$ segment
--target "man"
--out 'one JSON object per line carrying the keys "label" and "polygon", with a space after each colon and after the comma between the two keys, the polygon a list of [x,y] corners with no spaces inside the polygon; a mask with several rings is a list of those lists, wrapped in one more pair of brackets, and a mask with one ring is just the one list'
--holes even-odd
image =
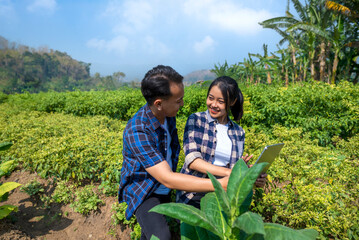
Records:
{"label": "man", "polygon": [[[134,213],[142,229],[141,235],[141,239],[150,239],[153,234],[160,239],[170,239],[171,235],[164,215],[148,211],[156,205],[170,201],[170,190],[173,189],[196,192],[204,192],[213,191],[214,189],[210,180],[183,174],[176,172],[180,147],[177,133],[175,117],[179,109],[183,104],[184,89],[182,76],[169,66],[159,65],[146,73],[144,78],[141,83],[141,90],[143,95],[147,102],[129,121],[123,133],[123,163],[121,171],[121,179],[119,191],[119,202],[125,202],[129,205],[126,211],[126,218],[129,220]],[[219,179],[222,186],[226,189],[229,176]]]}

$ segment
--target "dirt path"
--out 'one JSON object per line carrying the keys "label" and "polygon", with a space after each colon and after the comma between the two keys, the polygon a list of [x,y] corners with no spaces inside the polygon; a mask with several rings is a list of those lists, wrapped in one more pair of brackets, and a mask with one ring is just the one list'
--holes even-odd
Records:
{"label": "dirt path", "polygon": [[[130,230],[126,228],[119,226],[114,227],[111,223],[111,205],[117,201],[116,197],[100,197],[105,203],[98,211],[87,216],[82,215],[73,211],[68,205],[51,204],[49,208],[45,208],[39,199],[29,197],[29,195],[20,191],[20,188],[16,188],[9,196],[9,199],[5,202],[1,202],[0,205],[7,204],[18,206],[19,211],[11,215],[12,220],[4,219],[0,221],[0,239],[23,240],[33,239],[50,240],[64,239],[69,240],[94,239],[98,240],[102,239],[111,240],[113,239],[130,240]],[[45,185],[45,191],[49,191],[46,180],[40,178],[35,174],[31,174],[28,172],[17,171],[12,173],[10,177],[6,178],[1,178],[0,182],[17,182],[24,185],[34,179],[36,179]]]}

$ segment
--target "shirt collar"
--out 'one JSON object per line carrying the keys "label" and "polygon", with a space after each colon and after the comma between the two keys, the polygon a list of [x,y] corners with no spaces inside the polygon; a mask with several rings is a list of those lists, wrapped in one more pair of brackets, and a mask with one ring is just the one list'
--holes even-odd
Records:
{"label": "shirt collar", "polygon": [[148,104],[147,102],[144,107],[144,110],[146,114],[148,117],[150,124],[153,128],[155,130],[161,126],[161,124],[157,118],[155,117]]}
{"label": "shirt collar", "polygon": [[[212,118],[210,114],[209,115],[209,111],[207,108],[206,112],[207,118],[209,123],[214,122],[218,122],[217,119]],[[227,116],[228,120],[228,126],[231,127],[233,126],[233,123],[231,119]]]}

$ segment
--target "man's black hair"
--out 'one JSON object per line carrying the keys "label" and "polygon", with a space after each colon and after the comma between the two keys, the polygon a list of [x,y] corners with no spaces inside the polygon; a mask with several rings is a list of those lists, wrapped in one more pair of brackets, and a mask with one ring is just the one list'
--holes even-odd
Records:
{"label": "man's black hair", "polygon": [[170,86],[170,81],[179,84],[183,84],[183,76],[178,73],[170,66],[158,65],[152,69],[147,72],[144,78],[141,82],[141,91],[148,104],[152,105],[157,98],[167,99],[171,97]]}

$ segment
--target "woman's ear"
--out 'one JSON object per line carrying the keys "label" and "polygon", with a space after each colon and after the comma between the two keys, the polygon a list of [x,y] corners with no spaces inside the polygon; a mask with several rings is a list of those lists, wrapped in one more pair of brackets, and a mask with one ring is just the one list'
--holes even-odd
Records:
{"label": "woman's ear", "polygon": [[162,100],[160,99],[156,99],[153,104],[159,112],[160,111],[162,110]]}

